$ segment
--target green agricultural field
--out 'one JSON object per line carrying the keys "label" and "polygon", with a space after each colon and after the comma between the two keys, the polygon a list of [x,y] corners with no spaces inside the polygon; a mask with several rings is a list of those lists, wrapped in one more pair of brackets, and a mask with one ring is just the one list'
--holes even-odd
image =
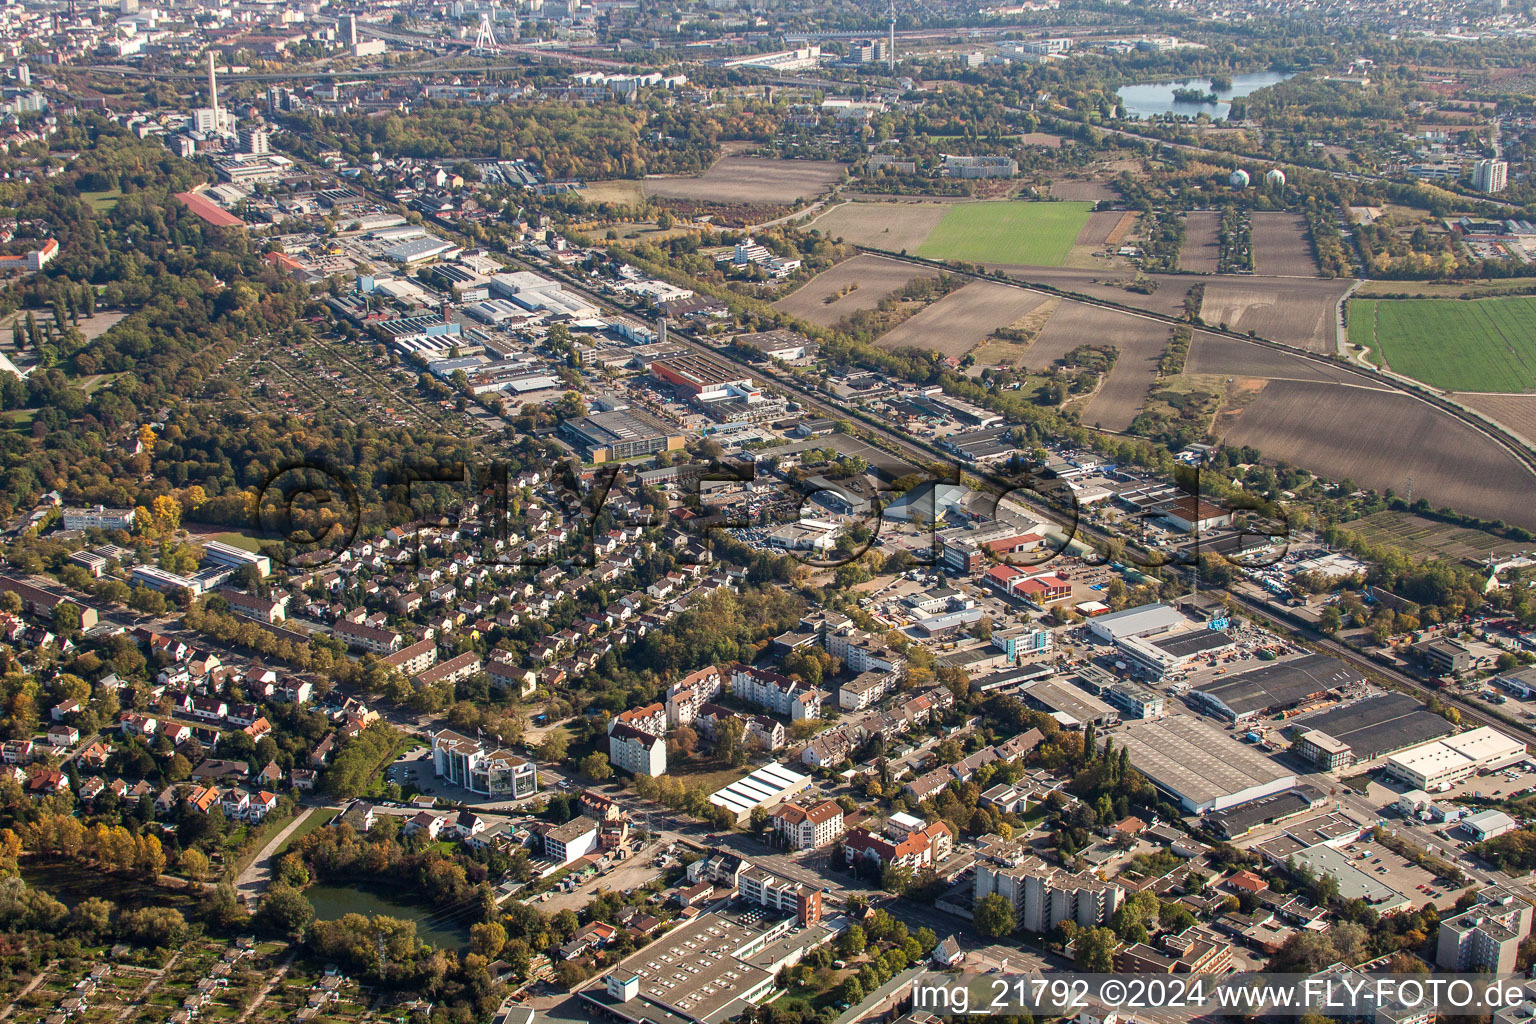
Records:
{"label": "green agricultural field", "polygon": [[1462,391],[1515,392],[1536,390],[1536,333],[1530,326],[1536,322],[1536,297],[1512,297],[1474,300],[1440,299],[1371,300],[1351,299],[1349,309],[1349,341],[1372,350],[1374,361],[1384,362],[1391,370],[1444,389]]}
{"label": "green agricultural field", "polygon": [[976,262],[1052,266],[1062,265],[1088,219],[1093,204],[1086,202],[1024,202],[984,202],[953,204],[917,250],[917,254],[925,258]]}

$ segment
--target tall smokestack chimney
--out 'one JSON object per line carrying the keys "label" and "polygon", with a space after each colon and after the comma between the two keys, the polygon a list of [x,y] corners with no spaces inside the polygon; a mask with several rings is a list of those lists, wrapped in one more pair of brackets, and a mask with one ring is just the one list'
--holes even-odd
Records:
{"label": "tall smokestack chimney", "polygon": [[214,54],[210,51],[208,55],[208,84],[215,131],[222,131],[222,119],[219,108]]}

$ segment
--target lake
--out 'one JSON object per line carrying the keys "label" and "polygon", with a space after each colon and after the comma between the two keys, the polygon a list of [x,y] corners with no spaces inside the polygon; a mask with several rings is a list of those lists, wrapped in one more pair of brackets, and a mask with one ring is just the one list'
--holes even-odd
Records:
{"label": "lake", "polygon": [[[1229,90],[1212,90],[1210,78],[1197,78],[1124,86],[1118,90],[1124,116],[1144,119],[1172,113],[1193,118],[1204,112],[1216,120],[1225,119],[1230,109],[1230,100],[1248,95],[1257,90],[1287,80],[1292,74],[1276,72],[1262,72],[1230,76],[1233,87]],[[1205,93],[1215,91],[1219,99],[1216,103],[1175,100],[1173,94],[1176,88],[1193,88]]]}
{"label": "lake", "polygon": [[474,908],[458,908],[449,915],[428,906],[391,899],[376,887],[317,884],[302,890],[315,910],[317,920],[337,920],[350,912],[367,916],[380,915],[416,922],[418,937],[424,942],[443,949],[461,953],[467,950],[469,941],[468,930]]}

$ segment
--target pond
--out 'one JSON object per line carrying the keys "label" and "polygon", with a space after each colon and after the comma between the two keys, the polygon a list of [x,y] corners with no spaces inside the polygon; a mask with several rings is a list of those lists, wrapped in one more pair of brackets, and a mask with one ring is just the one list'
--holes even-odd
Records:
{"label": "pond", "polygon": [[302,890],[315,910],[317,920],[337,920],[350,912],[367,916],[380,915],[415,922],[418,937],[424,942],[442,949],[463,953],[469,946],[469,929],[476,907],[453,907],[446,909],[397,900],[379,886],[316,884]]}
{"label": "pond", "polygon": [[[1213,90],[1210,78],[1194,78],[1146,84],[1123,86],[1118,91],[1124,116],[1136,118],[1148,118],[1171,113],[1192,118],[1204,113],[1217,120],[1224,119],[1230,110],[1231,99],[1246,96],[1259,89],[1274,85],[1294,76],[1285,72],[1260,72],[1232,76],[1230,89]],[[1204,94],[1215,93],[1216,102],[1175,97],[1175,91],[1188,89]]]}

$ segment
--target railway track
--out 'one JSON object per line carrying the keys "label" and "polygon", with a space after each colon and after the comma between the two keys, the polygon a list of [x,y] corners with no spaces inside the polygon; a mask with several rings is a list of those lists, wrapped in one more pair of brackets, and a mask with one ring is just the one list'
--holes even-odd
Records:
{"label": "railway track", "polygon": [[[714,360],[727,362],[773,382],[807,407],[834,418],[851,419],[901,453],[919,460],[919,466],[931,459],[952,463],[952,455],[938,446],[914,438],[857,409],[848,408],[808,388],[768,364],[755,363],[701,341],[689,330],[673,327],[668,333],[695,351]],[[1442,692],[1284,615],[1285,625],[1319,648],[1365,672],[1384,678],[1401,690],[1424,700],[1431,696],[1456,706],[1463,719],[1520,735],[1525,741],[1536,743],[1536,729],[1498,717],[1457,695]],[[1307,353],[1272,341],[1201,326],[1213,334],[1260,347],[1268,347],[1352,373],[1455,414],[1459,411],[1451,402],[1437,402],[1368,371],[1315,353]],[[591,290],[562,267],[530,261],[503,248],[500,254],[518,266],[554,278],[601,309],[624,308]],[[1173,326],[1191,326],[1185,321],[1050,287],[1003,279],[1000,283],[1026,290],[1073,299]],[[1516,456],[1526,467],[1536,473],[1536,454],[1501,431],[1464,416],[1457,416]],[[980,280],[999,281],[996,277],[952,270],[948,265],[861,246],[861,250],[927,268],[935,268]],[[1102,543],[1114,540],[1133,547],[1132,540],[1077,519],[1068,531],[1071,536],[1087,536]],[[1002,489],[1000,493],[1016,493],[1017,482],[979,468],[967,467],[967,474]],[[1225,590],[1243,608],[1270,621],[1277,619],[1275,610],[1237,591]],[[1044,502],[1019,499],[1054,519],[1061,511]],[[455,224],[432,216],[438,228],[462,238]],[[1188,568],[1169,562],[1169,571],[1189,577]]]}
{"label": "railway track", "polygon": [[[1112,310],[1174,327],[1181,326],[1260,348],[1266,348],[1354,375],[1380,389],[1398,393],[1447,413],[1497,444],[1536,477],[1536,454],[1521,439],[1498,424],[1475,414],[1426,387],[1414,387],[1399,379],[1319,353],[1308,352],[1282,343],[1188,321],[1036,282],[1025,281],[1002,274],[986,274],[957,270],[946,263],[858,245],[860,251],[914,266],[1017,288]],[[1192,276],[1192,284],[1204,279]]]}
{"label": "railway track", "polygon": [[1464,720],[1494,728],[1506,733],[1516,733],[1529,743],[1536,743],[1536,729],[1492,714],[1460,695],[1437,690],[1392,667],[1383,664],[1301,622],[1239,592],[1228,590],[1233,599],[1251,613],[1273,621],[1281,620],[1287,628],[1302,636],[1308,643],[1365,672],[1387,679],[1395,687],[1423,700],[1432,696],[1443,703],[1453,704]]}

